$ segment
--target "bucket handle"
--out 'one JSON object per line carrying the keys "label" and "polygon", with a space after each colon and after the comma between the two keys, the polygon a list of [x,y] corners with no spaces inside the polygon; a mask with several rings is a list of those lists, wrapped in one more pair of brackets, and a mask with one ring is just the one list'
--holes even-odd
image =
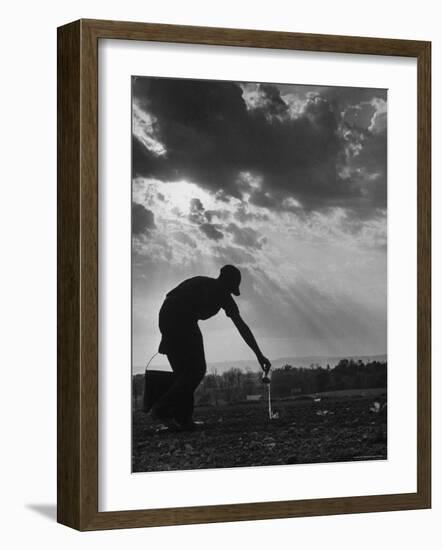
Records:
{"label": "bucket handle", "polygon": [[158,354],[158,352],[157,352],[153,355],[152,356],[147,363],[145,367],[145,372],[147,371],[149,366],[152,361]]}

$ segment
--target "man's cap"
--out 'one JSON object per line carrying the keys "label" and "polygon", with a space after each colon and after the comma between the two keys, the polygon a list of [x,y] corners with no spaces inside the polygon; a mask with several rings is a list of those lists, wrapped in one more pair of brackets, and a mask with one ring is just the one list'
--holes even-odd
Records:
{"label": "man's cap", "polygon": [[226,265],[221,268],[220,272],[220,276],[226,283],[230,292],[236,296],[239,296],[240,294],[239,286],[241,281],[241,273],[239,269],[232,265]]}

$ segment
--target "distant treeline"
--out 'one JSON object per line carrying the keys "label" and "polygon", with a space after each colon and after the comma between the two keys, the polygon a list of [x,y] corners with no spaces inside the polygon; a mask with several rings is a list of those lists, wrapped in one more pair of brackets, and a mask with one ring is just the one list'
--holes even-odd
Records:
{"label": "distant treeline", "polygon": [[[335,390],[356,389],[383,388],[387,386],[387,362],[372,361],[365,363],[361,360],[341,359],[335,367],[312,365],[308,368],[288,365],[272,370],[271,377],[272,397],[277,398],[284,398]],[[257,399],[267,391],[261,380],[262,376],[261,372],[243,371],[233,367],[219,375],[216,371],[206,375],[196,392],[196,403],[202,405],[206,404],[219,405]],[[144,385],[144,374],[138,374],[133,376],[133,396],[136,403],[142,398]]]}

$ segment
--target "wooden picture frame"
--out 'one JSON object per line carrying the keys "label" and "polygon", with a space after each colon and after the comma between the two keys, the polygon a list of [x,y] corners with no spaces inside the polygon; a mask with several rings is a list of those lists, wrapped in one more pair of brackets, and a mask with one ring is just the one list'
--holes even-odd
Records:
{"label": "wooden picture frame", "polygon": [[[83,531],[90,530],[278,518],[427,508],[431,507],[431,496],[430,309],[431,290],[430,271],[430,147],[431,133],[430,89],[431,46],[430,42],[387,39],[198,27],[95,20],[80,20],[58,28],[58,461],[58,522]],[[417,460],[417,493],[411,493],[222,505],[107,512],[98,512],[98,184],[98,53],[99,39],[115,39],[326,52],[412,57],[417,59],[418,75],[418,198],[418,265]]]}

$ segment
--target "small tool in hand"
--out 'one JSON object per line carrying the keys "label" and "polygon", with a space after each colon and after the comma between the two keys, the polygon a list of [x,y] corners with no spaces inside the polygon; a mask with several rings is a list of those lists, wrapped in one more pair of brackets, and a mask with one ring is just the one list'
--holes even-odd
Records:
{"label": "small tool in hand", "polygon": [[271,420],[276,417],[273,413],[272,409],[271,400],[271,381],[269,376],[270,366],[269,367],[264,369],[264,373],[262,378],[262,382],[267,385],[268,397],[268,407],[269,419]]}
{"label": "small tool in hand", "polygon": [[270,366],[264,369],[264,373],[262,378],[262,382],[265,384],[270,384],[270,378],[269,376]]}

